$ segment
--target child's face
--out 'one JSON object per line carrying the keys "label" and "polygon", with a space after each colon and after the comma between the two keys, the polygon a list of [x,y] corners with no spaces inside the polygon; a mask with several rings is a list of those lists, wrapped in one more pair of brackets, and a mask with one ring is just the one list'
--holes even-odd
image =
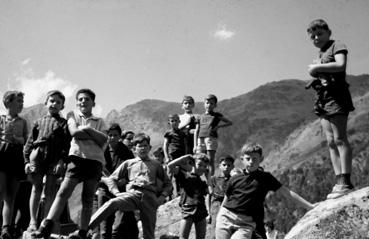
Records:
{"label": "child's face", "polygon": [[110,130],[108,133],[108,143],[111,145],[115,145],[119,142],[120,136],[119,131],[117,130]]}
{"label": "child's face", "polygon": [[194,104],[190,101],[185,100],[185,101],[182,102],[182,109],[187,113],[191,113],[194,106]]}
{"label": "child's face", "polygon": [[257,170],[259,166],[263,159],[263,157],[258,153],[251,153],[249,154],[244,154],[242,157],[242,161],[247,172],[253,172]]}
{"label": "child's face", "polygon": [[123,142],[130,150],[133,146],[132,142],[134,135],[135,134],[130,133],[129,132],[123,140]]}
{"label": "child's face", "polygon": [[208,164],[207,164],[204,162],[200,160],[196,160],[195,163],[195,168],[194,166],[195,172],[196,174],[201,175],[206,172]]}
{"label": "child's face", "polygon": [[162,164],[163,164],[164,160],[164,155],[160,153],[154,153],[153,155],[155,160],[156,160]]}
{"label": "child's face", "polygon": [[210,99],[211,100],[206,99],[208,100],[205,100],[204,105],[205,109],[207,112],[211,112],[215,109],[217,104],[216,105],[215,101]]}
{"label": "child's face", "polygon": [[62,99],[57,95],[51,95],[50,97],[49,95],[47,102],[46,101],[46,106],[50,115],[55,115],[59,114],[59,112],[63,109],[64,103]]}
{"label": "child's face", "polygon": [[227,160],[222,160],[224,161],[220,162],[219,167],[220,171],[224,174],[223,175],[229,176],[231,171],[234,167],[234,165],[231,161]]}
{"label": "child's face", "polygon": [[172,128],[173,129],[178,129],[179,124],[180,122],[179,118],[170,118],[169,120],[169,124]]}
{"label": "child's face", "polygon": [[84,114],[89,115],[92,113],[92,109],[95,105],[94,101],[91,98],[88,94],[84,93],[79,93],[77,97],[77,108]]}
{"label": "child's face", "polygon": [[151,147],[147,141],[142,141],[144,142],[138,143],[135,145],[135,151],[138,157],[142,158],[146,158],[148,157],[148,153],[150,152]]}
{"label": "child's face", "polygon": [[15,114],[15,115],[21,112],[23,108],[23,106],[24,100],[22,96],[19,96],[15,98],[10,102],[9,101],[6,105],[6,109],[7,108],[10,114]]}
{"label": "child's face", "polygon": [[330,39],[331,32],[330,31],[325,29],[320,29],[318,28],[309,33],[310,40],[313,42],[314,46],[320,49],[323,48]]}

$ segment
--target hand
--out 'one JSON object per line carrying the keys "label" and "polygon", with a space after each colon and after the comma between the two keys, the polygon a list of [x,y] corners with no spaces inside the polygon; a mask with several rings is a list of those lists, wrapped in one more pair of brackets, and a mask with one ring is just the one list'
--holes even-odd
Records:
{"label": "hand", "polygon": [[55,166],[54,171],[55,175],[62,175],[63,171],[64,171],[65,167],[63,162],[60,162]]}
{"label": "hand", "polygon": [[210,224],[212,223],[212,216],[209,214],[206,218],[207,223]]}
{"label": "hand", "polygon": [[318,64],[312,64],[308,65],[308,73],[313,77],[317,77],[318,75],[317,68]]}
{"label": "hand", "polygon": [[25,173],[28,174],[32,173],[34,171],[33,167],[31,167],[30,163],[27,163],[25,166]]}

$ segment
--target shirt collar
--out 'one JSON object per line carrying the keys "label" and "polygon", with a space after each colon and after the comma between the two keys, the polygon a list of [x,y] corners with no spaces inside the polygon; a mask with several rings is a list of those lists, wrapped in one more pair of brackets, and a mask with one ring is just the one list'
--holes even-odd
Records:
{"label": "shirt collar", "polygon": [[77,110],[76,113],[81,117],[86,119],[97,120],[100,118],[96,117],[92,114],[90,115],[92,116],[86,117],[86,116],[82,114],[83,113]]}

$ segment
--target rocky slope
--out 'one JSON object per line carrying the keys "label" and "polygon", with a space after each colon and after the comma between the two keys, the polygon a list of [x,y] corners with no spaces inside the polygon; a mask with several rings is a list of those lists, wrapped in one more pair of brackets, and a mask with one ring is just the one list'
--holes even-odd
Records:
{"label": "rocky slope", "polygon": [[310,211],[304,216],[299,221],[290,231],[286,236],[285,239],[319,239],[323,238],[330,239],[344,238],[359,239],[369,238],[369,223],[368,225],[369,217],[369,188],[367,187],[351,193],[340,198],[327,200],[319,203],[317,207]]}

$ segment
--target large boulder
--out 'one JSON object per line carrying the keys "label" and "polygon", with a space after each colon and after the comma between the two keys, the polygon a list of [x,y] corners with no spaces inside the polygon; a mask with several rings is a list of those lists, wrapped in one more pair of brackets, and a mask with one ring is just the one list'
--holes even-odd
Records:
{"label": "large boulder", "polygon": [[331,239],[347,238],[354,239],[369,238],[369,187],[367,187],[350,193],[349,194],[336,199],[331,199],[321,202],[312,210],[305,214],[289,232],[284,239],[322,239],[320,238]]}

